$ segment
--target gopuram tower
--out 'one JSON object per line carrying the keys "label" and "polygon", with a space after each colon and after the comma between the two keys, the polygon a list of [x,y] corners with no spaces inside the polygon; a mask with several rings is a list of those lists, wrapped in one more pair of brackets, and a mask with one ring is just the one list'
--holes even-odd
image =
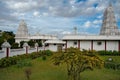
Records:
{"label": "gopuram tower", "polygon": [[116,23],[116,21],[113,8],[112,4],[109,4],[109,5],[105,10],[103,17],[102,27],[100,31],[100,35],[120,35],[120,33]]}
{"label": "gopuram tower", "polygon": [[20,24],[19,25],[18,29],[15,36],[16,40],[16,42],[20,43],[18,42],[22,41],[28,41],[29,34],[28,33],[27,25],[24,20],[21,20]]}

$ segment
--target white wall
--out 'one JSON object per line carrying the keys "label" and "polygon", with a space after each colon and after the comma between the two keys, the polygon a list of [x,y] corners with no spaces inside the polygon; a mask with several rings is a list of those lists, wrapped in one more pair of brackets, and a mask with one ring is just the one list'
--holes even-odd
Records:
{"label": "white wall", "polygon": [[[119,51],[119,48],[118,50],[119,46],[119,41],[106,41],[106,50],[114,50]],[[105,50],[105,41],[93,41],[93,50]],[[81,51],[82,49],[91,50],[91,40],[87,41],[82,41],[81,39],[80,43],[80,47]],[[67,48],[73,47],[77,47],[78,49],[78,42],[77,40],[77,45],[74,45],[74,41],[67,41]],[[100,46],[99,44],[98,46],[98,42],[101,42]]]}
{"label": "white wall", "polygon": [[119,49],[119,42],[117,41],[107,41],[106,44],[106,50],[112,50],[113,51],[114,50],[119,51],[118,47]]}
{"label": "white wall", "polygon": [[57,51],[57,44],[55,45],[53,44],[49,44],[49,45],[48,49],[52,51]]}
{"label": "white wall", "polygon": [[80,41],[80,49],[84,49],[89,50],[90,49],[91,51],[91,41]]}
{"label": "white wall", "polygon": [[76,42],[76,41],[71,41],[67,41],[67,48],[74,47],[74,48],[78,47],[78,42],[77,40],[77,45],[76,43],[75,45],[74,42]]}
{"label": "white wall", "polygon": [[[93,41],[93,50],[105,50],[105,41]],[[102,42],[101,43],[99,46],[98,42]]]}

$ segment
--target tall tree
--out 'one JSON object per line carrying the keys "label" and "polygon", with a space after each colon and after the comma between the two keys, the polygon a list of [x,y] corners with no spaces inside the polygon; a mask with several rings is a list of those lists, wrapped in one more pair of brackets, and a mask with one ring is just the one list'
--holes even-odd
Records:
{"label": "tall tree", "polygon": [[69,48],[68,48],[66,52],[60,52],[59,54],[59,51],[57,55],[56,53],[52,59],[53,60],[55,65],[58,65],[64,63],[68,66],[67,67],[68,80],[80,80],[80,76],[81,72],[85,71],[87,69],[93,70],[94,67],[99,67],[100,69],[103,65],[103,62],[99,57],[94,54],[94,52],[88,51],[80,51],[79,49],[75,48],[71,48],[73,47]]}
{"label": "tall tree", "polygon": [[1,31],[0,36],[0,46],[6,39],[10,44],[11,46],[14,42],[15,44],[15,37],[14,39],[15,35],[13,32],[5,31],[1,32],[3,31]]}

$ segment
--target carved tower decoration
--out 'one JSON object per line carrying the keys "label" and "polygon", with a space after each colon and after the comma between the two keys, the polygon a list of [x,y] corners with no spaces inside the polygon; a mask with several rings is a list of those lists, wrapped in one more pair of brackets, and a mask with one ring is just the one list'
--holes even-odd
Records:
{"label": "carved tower decoration", "polygon": [[100,33],[100,35],[119,35],[120,34],[117,26],[115,17],[112,4],[109,4],[109,5],[105,10],[103,17],[102,27]]}

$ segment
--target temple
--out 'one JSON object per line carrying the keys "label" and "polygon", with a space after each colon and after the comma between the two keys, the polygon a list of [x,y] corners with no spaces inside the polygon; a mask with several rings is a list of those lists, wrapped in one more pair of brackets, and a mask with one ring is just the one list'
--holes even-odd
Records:
{"label": "temple", "polygon": [[28,40],[29,35],[28,32],[27,25],[24,20],[21,20],[21,21],[18,28],[17,32],[15,36],[16,42],[19,43],[21,41],[28,41],[29,39]]}
{"label": "temple", "polygon": [[24,20],[20,20],[22,21],[19,23],[19,26],[15,36],[15,40],[18,44],[19,43],[22,41],[27,41],[32,40],[36,41],[37,40],[41,40],[43,42],[49,39],[56,39],[58,38],[54,35],[50,35],[42,34],[37,33],[33,35],[29,35],[29,34],[28,30],[27,25]]}
{"label": "temple", "polygon": [[24,21],[21,22],[19,26],[18,30],[16,34],[16,42],[20,43],[18,42],[25,40],[27,41],[28,40],[42,40],[44,44],[47,44],[47,46],[42,45],[46,48],[45,49],[53,50],[52,51],[64,50],[71,47],[79,48],[80,50],[84,49],[89,50],[97,50],[97,51],[101,50],[110,51],[108,50],[115,51],[120,51],[120,32],[116,23],[116,19],[115,18],[113,6],[110,4],[105,10],[104,12],[102,26],[100,32],[100,34],[98,35],[81,35],[77,34],[77,29],[75,26],[74,31],[75,29],[74,34],[68,34],[64,35],[61,39],[59,39],[55,36],[51,35],[28,35],[28,32],[27,27]]}
{"label": "temple", "polygon": [[102,26],[100,33],[100,35],[120,35],[120,33],[117,26],[115,17],[113,8],[112,4],[109,4],[109,5],[105,10],[103,17],[103,21]]}

